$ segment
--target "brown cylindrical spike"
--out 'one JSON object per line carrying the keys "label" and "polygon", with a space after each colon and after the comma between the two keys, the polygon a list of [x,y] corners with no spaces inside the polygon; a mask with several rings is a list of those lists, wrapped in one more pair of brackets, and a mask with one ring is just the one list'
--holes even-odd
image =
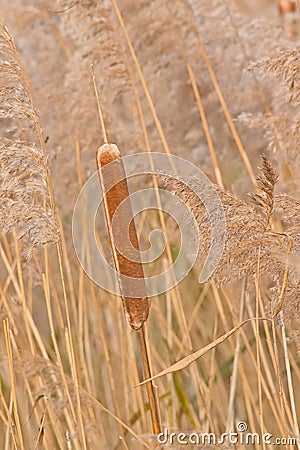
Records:
{"label": "brown cylindrical spike", "polygon": [[[104,211],[112,249],[115,267],[119,275],[119,281],[125,315],[131,326],[135,330],[139,329],[146,320],[149,313],[149,303],[146,292],[143,267],[138,252],[139,248],[138,239],[129,198],[129,192],[124,168],[120,153],[117,146],[113,144],[103,144],[97,152],[97,163],[101,185],[104,193]],[[126,295],[127,290],[125,284],[130,283],[130,279],[138,279],[137,288],[137,296],[131,295],[130,297]],[[120,208],[117,216],[114,215],[121,204],[126,198],[128,203],[125,208]],[[112,163],[106,172],[105,165]],[[128,224],[128,230],[123,228]],[[118,181],[114,186],[114,181]]]}
{"label": "brown cylindrical spike", "polygon": [[[119,281],[125,315],[132,328],[138,331],[144,374],[145,378],[151,378],[151,373],[145,336],[144,322],[146,321],[149,313],[149,304],[146,292],[143,267],[140,259],[138,238],[133,218],[133,214],[129,198],[129,193],[126,176],[120,153],[116,145],[112,144],[105,144],[97,151],[97,164],[99,172],[100,182],[103,190],[104,206],[105,215],[112,249],[115,267],[119,275]],[[157,434],[161,432],[158,408],[155,396],[153,382],[151,381],[147,383],[147,390],[149,401],[153,432]],[[138,280],[137,289],[138,296],[132,296],[124,295],[128,290],[130,279]],[[127,204],[122,209],[122,202],[127,200]],[[109,170],[105,170],[106,165]]]}

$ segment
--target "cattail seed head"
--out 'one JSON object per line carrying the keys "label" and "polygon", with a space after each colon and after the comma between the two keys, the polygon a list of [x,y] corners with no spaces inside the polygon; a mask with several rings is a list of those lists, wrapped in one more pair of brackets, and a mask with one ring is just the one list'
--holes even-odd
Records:
{"label": "cattail seed head", "polygon": [[[126,317],[132,328],[139,329],[146,320],[149,313],[149,305],[146,290],[143,267],[140,259],[137,255],[139,248],[138,239],[129,198],[129,192],[124,168],[119,150],[117,146],[113,144],[105,144],[99,148],[97,155],[97,164],[99,172],[100,181],[104,194],[104,211],[111,244],[115,268],[118,274],[123,306]],[[137,285],[137,296],[130,297],[126,296],[126,287],[127,283],[131,283],[133,279],[141,281]],[[124,224],[129,224],[129,229],[124,231]],[[121,206],[122,202],[126,202],[125,208]],[[115,179],[116,183],[109,189]],[[109,170],[106,169],[109,163]]]}

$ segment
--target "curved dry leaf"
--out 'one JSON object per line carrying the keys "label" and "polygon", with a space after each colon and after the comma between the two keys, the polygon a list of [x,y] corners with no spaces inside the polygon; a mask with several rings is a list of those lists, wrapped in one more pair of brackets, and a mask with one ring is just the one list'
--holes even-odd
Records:
{"label": "curved dry leaf", "polygon": [[[233,328],[229,331],[225,333],[206,346],[191,354],[187,356],[155,375],[149,379],[145,380],[134,387],[140,386],[150,381],[177,371],[181,370],[185,368],[195,361],[226,340],[246,324],[255,319],[247,319]],[[261,318],[258,320],[267,320],[269,319]]]}

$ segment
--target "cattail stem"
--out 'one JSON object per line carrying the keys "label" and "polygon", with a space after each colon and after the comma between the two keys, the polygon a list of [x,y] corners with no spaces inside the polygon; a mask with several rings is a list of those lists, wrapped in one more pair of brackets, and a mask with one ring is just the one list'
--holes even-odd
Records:
{"label": "cattail stem", "polygon": [[[159,413],[158,406],[156,401],[156,397],[154,391],[154,387],[152,379],[151,381],[147,382],[146,385],[149,402],[153,431],[155,435],[159,434],[161,431]],[[138,330],[140,349],[142,358],[143,370],[145,379],[150,379],[152,376],[151,370],[149,362],[148,351],[145,338],[145,334],[144,325]]]}
{"label": "cattail stem", "polygon": [[[139,255],[139,244],[131,207],[129,200],[129,193],[126,176],[120,153],[116,145],[112,144],[103,144],[97,152],[97,163],[100,181],[103,192],[104,204],[104,210],[113,256],[115,268],[118,274],[118,279],[122,298],[124,313],[131,327],[137,331],[139,338],[143,369],[145,379],[152,378],[147,347],[145,337],[144,325],[149,313],[149,304],[146,292],[143,267]],[[154,434],[160,433],[160,426],[158,408],[154,391],[153,382],[150,381],[146,383],[153,429]],[[128,291],[130,280],[138,280],[136,295],[128,295]],[[122,202],[128,201],[126,207],[122,209]]]}

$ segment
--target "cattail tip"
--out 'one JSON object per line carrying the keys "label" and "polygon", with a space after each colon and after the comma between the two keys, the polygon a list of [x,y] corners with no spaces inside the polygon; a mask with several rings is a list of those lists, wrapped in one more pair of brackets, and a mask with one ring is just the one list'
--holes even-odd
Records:
{"label": "cattail tip", "polygon": [[96,155],[97,163],[99,168],[113,161],[121,158],[121,155],[117,145],[113,144],[103,144],[97,151]]}

